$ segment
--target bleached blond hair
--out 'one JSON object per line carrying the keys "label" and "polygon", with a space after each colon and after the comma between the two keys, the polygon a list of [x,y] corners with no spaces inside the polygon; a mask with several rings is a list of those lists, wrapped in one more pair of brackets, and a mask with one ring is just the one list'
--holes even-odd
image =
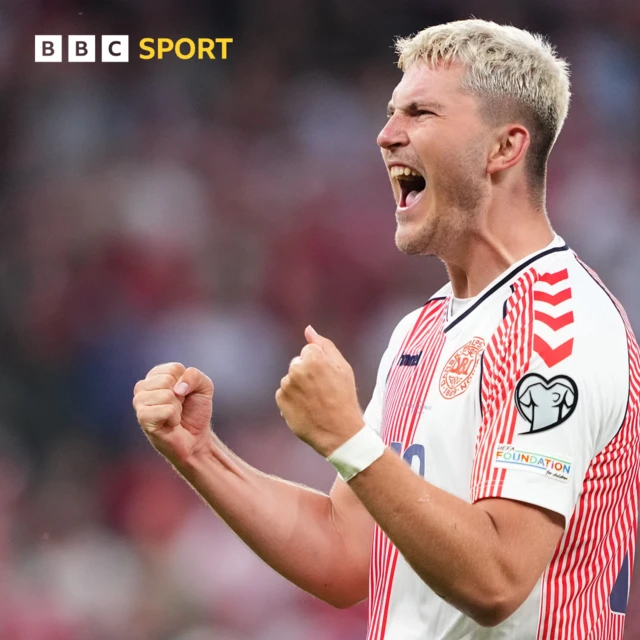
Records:
{"label": "bleached blond hair", "polygon": [[515,27],[477,19],[470,19],[433,26],[425,29],[411,37],[397,39],[398,66],[404,71],[416,61],[426,62],[432,68],[442,64],[460,63],[466,69],[459,89],[477,96],[483,101],[483,113],[493,125],[515,118],[528,128],[531,138],[527,164],[535,185],[544,185],[548,156],[562,128],[568,112],[570,97],[569,67],[567,62],[556,54],[554,47],[541,36]]}

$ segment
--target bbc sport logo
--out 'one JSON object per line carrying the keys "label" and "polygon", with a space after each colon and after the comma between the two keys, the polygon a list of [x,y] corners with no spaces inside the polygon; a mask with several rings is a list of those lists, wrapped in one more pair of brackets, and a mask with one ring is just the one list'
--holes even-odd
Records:
{"label": "bbc sport logo", "polygon": [[[153,38],[147,37],[141,39],[138,44],[140,49],[139,58],[143,60],[163,59],[168,53],[183,61],[193,58],[215,60],[226,60],[228,56],[228,46],[233,42],[233,38],[180,38],[175,40],[168,38]],[[35,62],[75,62],[94,63],[97,57],[96,35],[67,35],[67,45],[65,49],[63,35],[35,35]],[[129,35],[101,35],[100,40],[100,62],[129,62]],[[66,51],[66,60],[63,59]]]}

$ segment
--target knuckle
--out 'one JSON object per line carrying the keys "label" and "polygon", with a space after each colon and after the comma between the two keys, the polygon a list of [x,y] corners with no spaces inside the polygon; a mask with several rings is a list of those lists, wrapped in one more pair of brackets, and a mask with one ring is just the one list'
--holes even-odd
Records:
{"label": "knuckle", "polygon": [[176,380],[172,375],[165,373],[157,373],[144,380],[140,386],[140,390],[153,391],[173,388]]}
{"label": "knuckle", "polygon": [[315,351],[315,345],[310,344],[306,344],[303,348],[301,352],[301,357],[309,357],[314,355]]}
{"label": "knuckle", "polygon": [[154,427],[167,421],[175,414],[175,408],[170,405],[158,405],[151,407],[147,407],[141,414],[144,418],[145,426]]}
{"label": "knuckle", "polygon": [[151,369],[147,375],[147,379],[156,375],[161,374],[167,374],[174,377],[179,377],[184,372],[185,368],[181,363],[173,362],[169,363],[164,363],[156,366]]}
{"label": "knuckle", "polygon": [[146,429],[154,426],[155,419],[155,415],[151,408],[147,407],[142,407],[137,413],[137,417],[138,421],[143,428]]}
{"label": "knuckle", "polygon": [[321,347],[315,344],[310,344],[305,346],[303,350],[303,355],[306,361],[312,363],[322,358],[324,352],[322,351]]}
{"label": "knuckle", "polygon": [[175,378],[177,378],[184,374],[185,368],[181,363],[170,363],[169,366],[168,373]]}
{"label": "knuckle", "polygon": [[168,389],[161,389],[154,392],[154,398],[155,404],[160,405],[169,404],[173,404],[176,399],[175,394],[172,390]]}
{"label": "knuckle", "polygon": [[158,376],[158,388],[172,389],[175,384],[175,376],[168,374],[162,374]]}

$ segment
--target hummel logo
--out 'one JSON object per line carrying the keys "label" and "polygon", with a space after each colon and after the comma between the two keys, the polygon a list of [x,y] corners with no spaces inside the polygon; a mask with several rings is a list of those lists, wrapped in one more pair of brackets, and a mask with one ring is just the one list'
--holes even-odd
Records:
{"label": "hummel logo", "polygon": [[422,350],[421,352],[415,355],[407,354],[402,354],[400,359],[399,366],[417,366],[420,360],[422,354]]}

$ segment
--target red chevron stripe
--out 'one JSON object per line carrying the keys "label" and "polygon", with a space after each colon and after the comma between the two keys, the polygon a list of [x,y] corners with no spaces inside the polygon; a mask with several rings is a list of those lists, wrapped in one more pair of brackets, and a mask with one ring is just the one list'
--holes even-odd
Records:
{"label": "red chevron stripe", "polygon": [[545,324],[555,331],[563,328],[574,322],[573,312],[570,311],[556,318],[540,311],[535,310],[534,319]]}
{"label": "red chevron stripe", "polygon": [[544,361],[546,365],[550,368],[562,361],[571,355],[573,344],[573,338],[571,338],[556,348],[552,348],[539,336],[535,334],[534,339],[533,349]]}
{"label": "red chevron stripe", "polygon": [[534,300],[536,301],[548,303],[555,306],[567,300],[572,298],[571,288],[566,289],[556,294],[550,294],[542,291],[534,290]]}
{"label": "red chevron stripe", "polygon": [[546,273],[540,276],[539,280],[547,283],[551,285],[554,285],[564,280],[568,279],[568,271],[566,268],[557,272],[551,273]]}

